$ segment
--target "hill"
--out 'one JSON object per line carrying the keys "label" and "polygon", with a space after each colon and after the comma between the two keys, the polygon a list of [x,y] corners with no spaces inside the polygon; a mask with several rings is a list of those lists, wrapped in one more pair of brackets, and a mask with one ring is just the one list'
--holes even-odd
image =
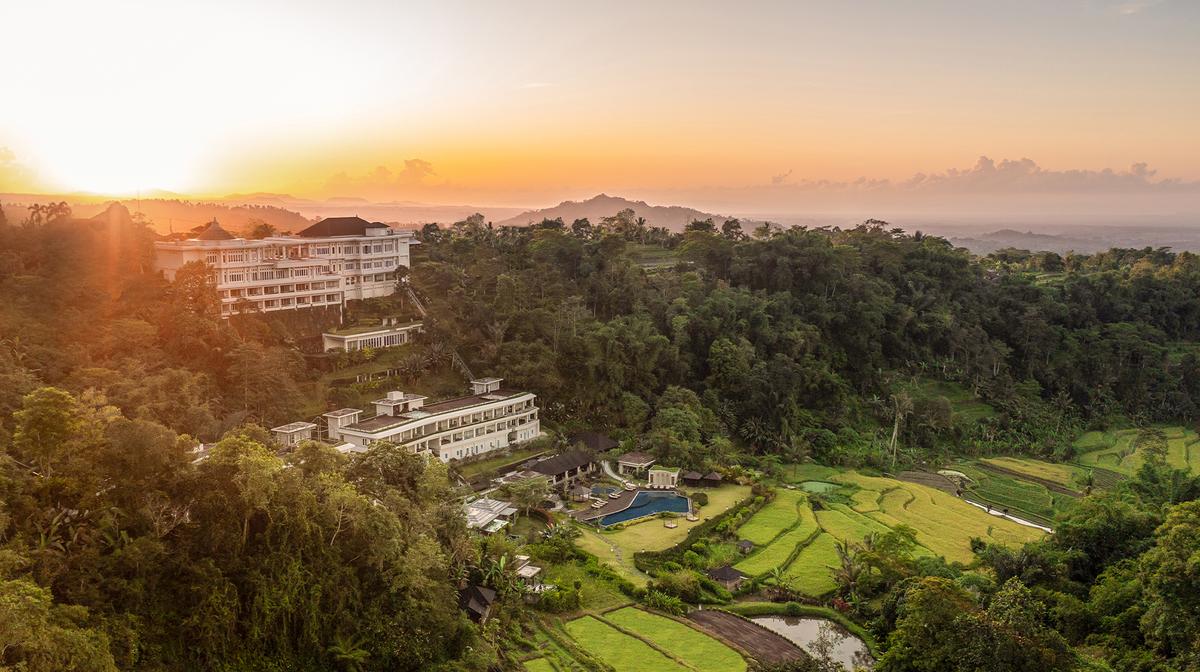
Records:
{"label": "hill", "polygon": [[[710,218],[719,223],[728,217],[681,206],[664,206],[650,205],[642,201],[632,201],[624,198],[600,194],[584,201],[565,201],[553,207],[525,212],[505,220],[496,223],[500,226],[522,226],[548,219],[561,218],[565,223],[569,224],[577,219],[586,218],[594,223],[605,217],[611,216],[627,208],[633,210],[637,216],[646,219],[648,227],[664,227],[675,232],[682,231],[688,223],[697,219],[702,220]],[[743,222],[743,228],[747,226],[748,222]]]}

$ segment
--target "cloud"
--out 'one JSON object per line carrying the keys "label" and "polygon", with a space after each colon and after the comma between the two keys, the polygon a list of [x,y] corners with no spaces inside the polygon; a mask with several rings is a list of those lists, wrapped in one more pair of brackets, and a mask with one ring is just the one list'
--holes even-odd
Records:
{"label": "cloud", "polygon": [[791,168],[784,173],[772,176],[771,181],[772,185],[778,185],[785,184],[793,171]]}
{"label": "cloud", "polygon": [[779,176],[772,176],[772,184],[784,189],[825,192],[961,193],[1084,193],[1143,192],[1150,193],[1180,191],[1200,193],[1200,182],[1185,182],[1173,179],[1157,179],[1157,172],[1144,163],[1135,163],[1127,171],[1078,169],[1060,170],[1045,169],[1029,158],[997,161],[982,155],[970,169],[951,168],[939,173],[918,173],[905,180],[895,181],[862,177],[852,181],[809,180],[785,183]]}
{"label": "cloud", "polygon": [[391,197],[403,192],[416,190],[426,186],[426,179],[437,175],[432,163],[425,160],[416,158],[404,160],[404,168],[396,171],[381,165],[362,175],[351,175],[345,172],[340,172],[330,177],[326,183],[326,189],[331,193],[341,195],[353,195],[379,197]]}
{"label": "cloud", "polygon": [[1109,10],[1120,15],[1133,15],[1160,4],[1165,0],[1128,0],[1111,6]]}

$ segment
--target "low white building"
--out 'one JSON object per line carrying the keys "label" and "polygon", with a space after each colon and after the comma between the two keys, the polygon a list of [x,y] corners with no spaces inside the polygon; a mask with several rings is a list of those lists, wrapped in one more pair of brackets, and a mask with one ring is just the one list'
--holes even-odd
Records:
{"label": "low white building", "polygon": [[293,447],[304,441],[314,439],[314,432],[318,426],[313,423],[300,421],[289,423],[281,426],[275,427],[270,430],[279,444],[284,447]]}
{"label": "low white building", "polygon": [[464,505],[468,528],[478,530],[485,533],[494,533],[504,528],[518,509],[508,502],[489,498],[481,498]]}
{"label": "low white building", "polygon": [[384,324],[372,326],[336,330],[322,334],[324,352],[328,352],[340,349],[349,352],[370,348],[374,349],[399,346],[409,343],[422,328],[422,322],[398,324],[385,319]]}
{"label": "low white building", "polygon": [[394,391],[374,402],[375,417],[360,419],[362,412],[356,409],[342,409],[325,414],[328,441],[336,443],[350,443],[365,448],[378,441],[385,441],[408,447],[413,453],[427,453],[444,461],[471,457],[528,441],[540,435],[539,411],[534,393],[503,388],[500,378],[484,378],[472,381],[473,394],[426,404],[426,396]]}
{"label": "low white building", "polygon": [[369,222],[358,217],[336,217],[320,221],[294,235],[273,236],[258,240],[236,238],[214,221],[192,239],[155,242],[155,269],[161,271],[168,280],[174,280],[176,272],[189,262],[202,262],[210,266],[221,301],[221,315],[226,317],[239,311],[241,305],[263,312],[316,307],[342,307],[347,300],[387,296],[395,291],[397,269],[410,266],[410,246],[417,243],[412,232],[395,230],[385,224]]}

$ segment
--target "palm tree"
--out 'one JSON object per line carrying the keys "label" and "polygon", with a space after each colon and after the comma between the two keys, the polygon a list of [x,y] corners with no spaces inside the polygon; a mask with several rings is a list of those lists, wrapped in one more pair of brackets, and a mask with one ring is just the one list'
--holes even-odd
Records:
{"label": "palm tree", "polygon": [[835,580],[846,592],[849,601],[854,602],[858,600],[858,584],[867,568],[861,560],[857,549],[847,541],[836,541],[835,547],[839,560],[839,566],[831,566]]}
{"label": "palm tree", "polygon": [[360,672],[366,660],[369,656],[369,652],[362,648],[366,642],[358,638],[345,636],[338,634],[335,638],[335,643],[327,648],[327,652],[333,659],[340,669],[350,672]]}
{"label": "palm tree", "polygon": [[911,397],[905,392],[900,392],[892,395],[894,424],[890,442],[890,450],[892,457],[892,466],[894,469],[897,458],[897,450],[898,434],[900,426],[904,418],[912,412],[913,408],[913,402]]}

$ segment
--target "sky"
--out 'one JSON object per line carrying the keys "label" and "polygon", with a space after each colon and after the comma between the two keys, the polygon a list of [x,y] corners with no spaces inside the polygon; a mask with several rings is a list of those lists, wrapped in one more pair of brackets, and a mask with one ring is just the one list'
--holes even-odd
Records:
{"label": "sky", "polygon": [[1093,195],[1129,195],[1130,207],[1175,210],[1196,206],[1200,185],[1200,3],[1189,0],[934,0],[830,2],[574,2],[523,0],[492,2],[363,0],[227,2],[45,0],[3,4],[0,45],[0,191],[85,191],[118,195],[164,190],[198,196],[270,191],[314,198],[354,196],[380,200],[537,206],[599,193],[744,210],[830,209],[848,200],[925,201],[985,194],[988,203],[1019,191],[1035,209],[1046,194],[1069,194],[1065,202],[1086,204]]}

